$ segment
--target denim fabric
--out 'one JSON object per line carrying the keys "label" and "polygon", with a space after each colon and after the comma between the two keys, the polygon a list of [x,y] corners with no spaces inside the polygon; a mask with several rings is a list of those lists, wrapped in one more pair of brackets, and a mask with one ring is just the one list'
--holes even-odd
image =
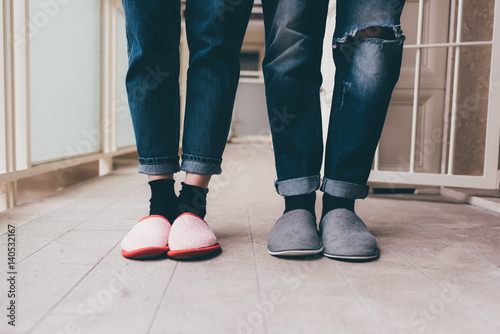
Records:
{"label": "denim fabric", "polygon": [[149,174],[170,174],[181,170],[201,174],[220,174],[222,155],[228,135],[236,90],[239,78],[239,54],[254,0],[241,0],[235,3],[224,0],[187,0],[185,11],[187,40],[190,53],[184,126],[182,165],[179,167],[179,128],[180,124],[179,69],[180,13],[180,0],[152,0],[144,1],[122,0],[125,12],[129,60],[129,68],[126,79],[127,90],[139,157],[139,172]]}
{"label": "denim fabric", "polygon": [[[325,156],[325,179],[321,189],[330,195],[348,198],[365,198],[367,190],[366,183],[369,175],[375,150],[380,137],[391,95],[399,76],[404,38],[400,26],[400,17],[405,0],[337,0],[336,25],[333,42],[333,54],[336,67],[335,82]],[[263,67],[266,84],[266,94],[275,154],[278,184],[286,180],[289,188],[295,183],[299,193],[306,193],[301,184],[303,177],[319,174],[323,155],[319,90],[322,81],[320,66],[327,8],[327,0],[314,1],[284,0],[279,1],[263,0],[266,29],[266,55]],[[392,39],[374,38],[360,38],[357,32],[371,27],[375,30],[388,27],[393,33]]]}
{"label": "denim fabric", "polygon": [[[327,141],[325,163],[325,177],[332,180],[343,181],[365,186],[369,176],[374,154],[381,134],[392,92],[400,74],[404,36],[401,30],[400,16],[405,0],[339,1],[337,8],[337,24],[333,41],[333,55],[336,67],[335,84]],[[394,40],[374,38],[357,39],[352,36],[357,31],[369,27],[388,27],[394,30]]]}
{"label": "denim fabric", "polygon": [[[262,0],[265,27],[266,53],[263,63],[263,69],[269,120],[272,134],[278,182],[297,178],[297,184],[305,177],[319,175],[322,162],[323,147],[319,90],[322,80],[320,68],[328,5],[328,0],[305,1],[301,0]],[[296,192],[310,192],[310,187],[298,188]]]}
{"label": "denim fabric", "polygon": [[368,195],[369,187],[366,185],[357,184],[341,181],[332,180],[325,177],[322,184],[320,189],[331,196],[347,198],[352,199],[364,199]]}
{"label": "denim fabric", "polygon": [[278,193],[283,196],[293,196],[310,193],[314,192],[319,189],[320,183],[320,175],[319,175],[296,178],[290,180],[278,181],[275,182],[275,187]]}

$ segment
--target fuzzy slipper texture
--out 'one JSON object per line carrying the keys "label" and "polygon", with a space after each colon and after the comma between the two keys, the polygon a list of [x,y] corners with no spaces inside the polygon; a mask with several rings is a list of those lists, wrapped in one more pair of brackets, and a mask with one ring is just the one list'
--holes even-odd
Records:
{"label": "fuzzy slipper texture", "polygon": [[346,209],[340,208],[332,210],[324,216],[320,223],[320,231],[324,247],[323,254],[328,257],[339,259],[364,260],[377,258],[379,255],[379,250],[377,246],[376,240],[373,235],[369,232],[363,221],[353,212]]}
{"label": "fuzzy slipper texture", "polygon": [[121,244],[123,256],[129,258],[146,258],[158,256],[169,250],[168,243],[169,234],[171,229],[171,225],[165,217],[158,215],[149,215],[140,220],[123,239]]}
{"label": "fuzzy slipper texture", "polygon": [[179,216],[173,223],[168,240],[170,249],[167,254],[169,257],[182,259],[200,257],[220,250],[221,248],[214,233],[207,223],[201,218],[196,215],[187,212]]}
{"label": "fuzzy slipper texture", "polygon": [[274,226],[270,231],[267,238],[268,250],[271,255],[284,256],[302,256],[316,254],[322,252],[323,248],[321,240],[318,234],[316,220],[313,214],[306,210],[302,209],[297,209],[288,212],[278,219]]}

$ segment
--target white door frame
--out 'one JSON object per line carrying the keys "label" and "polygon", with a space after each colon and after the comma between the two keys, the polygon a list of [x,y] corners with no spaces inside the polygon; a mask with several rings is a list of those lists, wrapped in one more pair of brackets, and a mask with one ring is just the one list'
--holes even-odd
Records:
{"label": "white door frame", "polygon": [[[423,18],[424,0],[419,0],[417,43],[413,45],[405,45],[405,49],[416,49],[415,79],[414,92],[412,122],[410,168],[408,172],[390,171],[379,171],[378,149],[375,156],[373,169],[369,179],[370,183],[421,185],[491,189],[499,189],[498,165],[499,159],[500,133],[500,97],[499,89],[500,85],[500,4],[496,0],[494,12],[493,41],[469,42],[461,42],[461,35],[463,0],[458,0],[458,18],[456,36],[456,42],[450,43],[422,44]],[[415,172],[415,159],[417,128],[417,119],[419,100],[419,90],[422,49],[435,47],[448,47],[450,52],[455,46],[455,58],[452,105],[451,114],[450,148],[447,156],[448,168],[442,173],[421,173]],[[492,45],[492,51],[489,87],[489,95],[483,176],[453,175],[453,158],[455,150],[455,136],[457,117],[457,95],[460,46],[466,46],[477,46]]]}

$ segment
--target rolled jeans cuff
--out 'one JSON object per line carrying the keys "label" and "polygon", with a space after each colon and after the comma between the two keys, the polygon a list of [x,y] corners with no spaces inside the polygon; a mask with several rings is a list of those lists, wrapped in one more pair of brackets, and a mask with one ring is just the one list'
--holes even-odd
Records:
{"label": "rolled jeans cuff", "polygon": [[154,175],[159,175],[172,174],[177,172],[180,170],[179,163],[179,156],[175,157],[170,157],[148,158],[139,158],[139,167],[138,172],[143,174]]}
{"label": "rolled jeans cuff", "polygon": [[221,174],[222,170],[221,167],[222,159],[218,159],[196,156],[195,155],[183,154],[182,159],[181,170],[190,173],[205,175],[216,175]]}
{"label": "rolled jeans cuff", "polygon": [[323,182],[320,190],[331,196],[346,198],[351,199],[364,199],[368,194],[369,188],[367,185],[363,185],[341,181],[333,180],[324,177]]}
{"label": "rolled jeans cuff", "polygon": [[275,187],[278,194],[282,196],[294,196],[308,194],[314,192],[319,189],[320,183],[320,175],[315,175],[313,176],[309,176],[280,181],[275,181]]}

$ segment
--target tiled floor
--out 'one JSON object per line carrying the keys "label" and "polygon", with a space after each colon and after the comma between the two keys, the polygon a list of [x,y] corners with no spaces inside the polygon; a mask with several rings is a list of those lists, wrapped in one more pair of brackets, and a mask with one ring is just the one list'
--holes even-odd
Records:
{"label": "tiled floor", "polygon": [[214,178],[210,191],[208,220],[218,236],[224,251],[220,256],[206,261],[178,262],[165,258],[153,261],[134,261],[123,258],[120,253],[120,240],[141,216],[147,213],[149,191],[144,175],[137,175],[135,166],[119,169],[110,175],[71,187],[41,202],[22,206],[0,214],[0,227],[4,233],[7,223],[17,226],[17,314],[16,327],[7,326],[7,236],[1,234],[0,293],[2,300],[1,333],[40,333],[44,334],[79,333],[219,333],[500,333],[500,215],[433,195],[372,195],[357,205],[357,210],[377,238],[381,249],[381,259],[370,263],[346,263],[319,257],[300,259],[279,259],[266,254],[266,234],[283,210],[282,199],[275,194],[273,186],[274,169],[272,153],[267,146],[229,145],[224,158],[224,174]]}

